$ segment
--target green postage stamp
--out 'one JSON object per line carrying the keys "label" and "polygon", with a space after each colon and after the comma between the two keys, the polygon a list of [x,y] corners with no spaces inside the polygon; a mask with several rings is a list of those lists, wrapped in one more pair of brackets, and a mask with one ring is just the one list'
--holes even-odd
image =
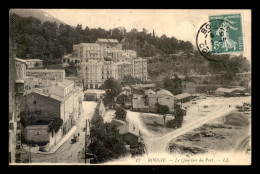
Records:
{"label": "green postage stamp", "polygon": [[212,50],[213,54],[217,54],[235,52],[244,52],[244,48],[242,30],[242,25],[241,14],[232,14],[228,15],[213,15],[208,18],[210,18],[211,38]]}

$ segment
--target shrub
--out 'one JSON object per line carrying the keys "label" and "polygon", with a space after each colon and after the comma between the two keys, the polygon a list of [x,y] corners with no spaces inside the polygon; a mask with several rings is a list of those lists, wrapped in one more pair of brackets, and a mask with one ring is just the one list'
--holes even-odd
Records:
{"label": "shrub", "polygon": [[54,118],[54,120],[50,123],[49,128],[49,132],[52,132],[54,130],[56,134],[60,128],[63,124],[63,120],[60,118]]}
{"label": "shrub", "polygon": [[126,110],[120,107],[116,109],[115,116],[116,114],[115,118],[119,120],[126,121],[126,112],[127,114]]}
{"label": "shrub", "polygon": [[50,113],[46,112],[38,111],[34,111],[36,112],[26,112],[28,113],[22,112],[20,114],[20,121],[22,126],[25,127],[29,125],[49,125],[50,123],[53,124],[53,129],[50,130],[56,130],[58,126],[60,128],[63,123],[63,120]]}
{"label": "shrub", "polygon": [[101,123],[105,122],[104,121],[103,117],[99,115],[98,110],[96,109],[93,116],[91,120],[91,124],[95,125]]}
{"label": "shrub", "polygon": [[176,128],[177,126],[178,125],[176,120],[174,118],[173,120],[169,120],[166,124],[166,127],[169,128]]}

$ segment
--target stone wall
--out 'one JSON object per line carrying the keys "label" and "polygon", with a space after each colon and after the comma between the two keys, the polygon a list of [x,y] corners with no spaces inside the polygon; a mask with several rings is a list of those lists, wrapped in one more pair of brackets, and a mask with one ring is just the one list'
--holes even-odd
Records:
{"label": "stone wall", "polygon": [[50,139],[49,138],[50,134],[48,130],[49,130],[48,125],[29,125],[31,126],[26,126],[25,129],[24,134],[25,132],[24,138],[25,136],[25,141],[29,143],[29,142],[38,143],[48,143]]}

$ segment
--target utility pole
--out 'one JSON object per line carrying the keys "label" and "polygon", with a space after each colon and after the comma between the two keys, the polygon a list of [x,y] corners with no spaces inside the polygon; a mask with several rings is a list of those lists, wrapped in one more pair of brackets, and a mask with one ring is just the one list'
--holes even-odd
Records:
{"label": "utility pole", "polygon": [[88,123],[87,125],[88,120],[86,118],[86,123],[85,136],[85,165],[86,163],[86,145],[87,133],[87,129]]}

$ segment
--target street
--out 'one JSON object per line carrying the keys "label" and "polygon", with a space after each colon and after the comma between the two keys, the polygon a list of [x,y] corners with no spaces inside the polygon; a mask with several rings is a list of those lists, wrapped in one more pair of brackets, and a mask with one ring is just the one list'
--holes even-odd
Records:
{"label": "street", "polygon": [[[164,135],[159,136],[148,130],[141,120],[141,113],[127,110],[127,121],[133,123],[139,127],[143,135],[144,142],[147,149],[147,153],[149,156],[163,153],[167,154],[168,143],[173,139],[197,128],[217,118],[222,117],[235,110],[235,105],[250,101],[250,97],[246,97],[236,98],[232,97],[230,98],[218,97],[214,98],[212,97],[210,98],[197,100],[196,104],[187,103],[186,106],[188,107],[187,114],[184,118],[184,122],[181,128],[172,131]],[[75,132],[80,132],[79,140],[80,141],[74,144],[71,144],[71,136],[55,153],[46,155],[47,154],[32,154],[31,157],[33,163],[53,163],[57,162],[62,163],[83,163],[85,160],[80,159],[80,153],[84,148],[85,143],[84,138],[85,132],[82,131],[85,126],[85,119],[91,119],[93,114],[96,103],[94,102],[87,102],[83,101],[83,112],[79,119],[77,123],[77,129]],[[104,122],[110,122],[114,115],[115,110],[108,110],[104,117]],[[208,106],[207,111],[203,110],[202,106],[207,104]]]}
{"label": "street", "polygon": [[[157,153],[167,153],[168,143],[173,139],[197,128],[217,118],[222,117],[235,110],[235,105],[250,101],[250,97],[233,97],[229,98],[219,97],[213,98],[212,96],[211,98],[203,99],[197,101],[197,104],[195,104],[188,106],[188,110],[187,114],[184,118],[184,122],[181,128],[168,133],[165,135],[159,137],[149,131],[142,123],[140,117],[140,113],[128,111],[127,117],[128,121],[132,122],[137,125],[138,125],[140,129],[143,134],[144,141],[147,147],[148,155],[153,155]],[[209,108],[206,113],[201,109],[203,105],[208,104]],[[231,105],[231,107],[228,106]]]}
{"label": "street", "polygon": [[31,159],[33,163],[75,163],[84,162],[84,160],[80,160],[80,152],[84,149],[85,143],[85,133],[83,130],[86,124],[86,119],[91,119],[93,115],[94,109],[96,107],[96,103],[95,102],[91,102],[83,101],[82,105],[83,111],[78,120],[76,125],[78,129],[74,132],[76,133],[80,132],[79,141],[73,144],[71,144],[71,139],[73,135],[65,141],[65,142],[55,153],[51,154],[39,154],[31,153]]}

